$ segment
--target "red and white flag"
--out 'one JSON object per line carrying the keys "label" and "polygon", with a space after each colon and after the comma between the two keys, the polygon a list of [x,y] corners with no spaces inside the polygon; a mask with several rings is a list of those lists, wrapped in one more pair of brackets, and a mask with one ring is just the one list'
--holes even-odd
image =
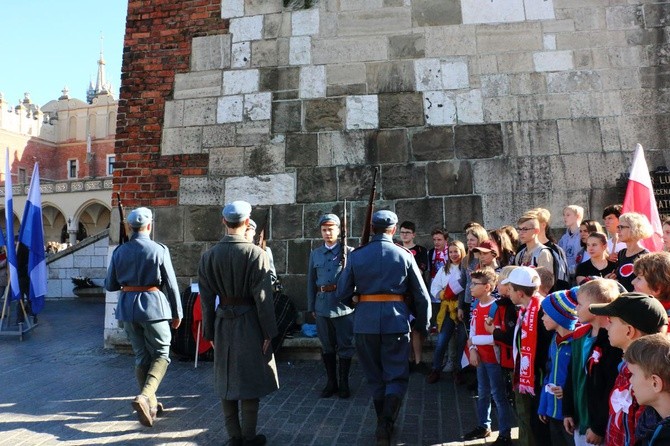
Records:
{"label": "red and white flag", "polygon": [[644,156],[644,152],[641,145],[637,144],[623,205],[623,212],[636,212],[645,215],[651,224],[653,231],[653,235],[641,242],[649,251],[654,252],[662,251],[663,247],[662,236],[662,226],[658,211],[648,167]]}

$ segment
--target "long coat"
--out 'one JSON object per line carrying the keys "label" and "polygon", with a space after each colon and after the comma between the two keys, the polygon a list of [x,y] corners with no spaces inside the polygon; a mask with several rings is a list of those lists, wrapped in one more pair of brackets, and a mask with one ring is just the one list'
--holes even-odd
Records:
{"label": "long coat", "polygon": [[[228,235],[201,257],[199,268],[199,283],[203,321],[203,338],[214,341],[215,386],[221,398],[227,400],[256,399],[268,394],[278,389],[278,380],[274,356],[270,347],[264,355],[262,349],[264,339],[270,339],[277,335],[277,331],[268,258],[264,251],[246,240],[243,235]],[[217,297],[221,298],[220,305],[216,306]]]}

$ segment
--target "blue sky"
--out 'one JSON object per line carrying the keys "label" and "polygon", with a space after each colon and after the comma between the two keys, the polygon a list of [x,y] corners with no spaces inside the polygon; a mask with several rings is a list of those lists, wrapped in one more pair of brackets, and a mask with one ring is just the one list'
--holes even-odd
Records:
{"label": "blue sky", "polygon": [[0,91],[11,105],[16,105],[25,92],[30,92],[32,101],[41,106],[53,99],[58,99],[65,84],[69,87],[71,96],[85,101],[87,85],[91,79],[95,82],[102,34],[104,38],[103,46],[106,65],[107,80],[112,83],[114,96],[118,99],[127,4],[127,0],[64,0],[60,1],[44,0],[0,0],[0,24],[3,34],[0,50]]}

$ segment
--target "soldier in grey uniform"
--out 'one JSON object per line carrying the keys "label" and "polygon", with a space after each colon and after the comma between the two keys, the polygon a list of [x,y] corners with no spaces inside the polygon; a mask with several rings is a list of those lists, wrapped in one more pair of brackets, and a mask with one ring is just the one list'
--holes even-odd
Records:
{"label": "soldier in grey uniform", "polygon": [[149,237],[152,227],[152,214],[149,209],[142,207],[132,211],[126,219],[134,232],[129,241],[121,245],[114,250],[108,269],[105,286],[108,291],[121,291],[116,310],[116,318],[121,321],[130,341],[135,357],[135,373],[141,392],[132,403],[141,424],[151,427],[156,417],[162,410],[162,405],[157,401],[156,393],[170,363],[169,354],[171,339],[171,327],[177,330],[183,316],[180,295],[168,248],[164,245],[153,241]]}
{"label": "soldier in grey uniform", "polygon": [[243,201],[234,201],[223,208],[223,220],[228,234],[201,257],[198,271],[203,321],[203,337],[214,342],[215,387],[222,400],[225,425],[233,446],[264,445],[267,437],[256,433],[259,398],[279,389],[275,362],[271,347],[271,339],[277,335],[277,331],[268,258],[263,250],[249,241],[244,234],[250,222],[251,205]]}
{"label": "soldier in grey uniform", "polygon": [[[355,352],[353,334],[353,308],[339,301],[336,295],[337,281],[342,270],[343,246],[339,243],[340,229],[340,219],[334,214],[325,214],[318,220],[324,245],[313,250],[310,255],[307,282],[307,297],[308,311],[312,313],[316,319],[317,331],[322,347],[322,358],[326,369],[328,381],[320,396],[326,399],[337,392],[342,399],[350,397],[349,380],[349,373],[352,358]],[[339,357],[339,384],[337,378],[337,357]],[[347,253],[351,252],[353,248],[346,247]]]}
{"label": "soldier in grey uniform", "polygon": [[397,417],[408,384],[409,374],[408,358],[410,345],[409,304],[413,305],[416,319],[415,329],[426,335],[431,315],[430,298],[419,269],[410,251],[393,243],[393,238],[398,220],[396,214],[385,209],[374,213],[372,217],[372,230],[374,235],[369,243],[353,251],[349,257],[347,264],[338,281],[337,296],[346,302],[357,292],[360,296],[354,315],[355,342],[359,360],[372,391],[374,407],[378,418],[376,437],[378,446],[389,445],[394,423]]}

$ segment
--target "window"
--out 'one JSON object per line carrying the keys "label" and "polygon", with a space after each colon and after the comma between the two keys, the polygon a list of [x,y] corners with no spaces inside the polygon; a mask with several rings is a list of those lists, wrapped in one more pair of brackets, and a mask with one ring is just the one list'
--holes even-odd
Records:
{"label": "window", "polygon": [[78,161],[75,159],[70,159],[72,160],[68,160],[67,169],[68,167],[68,178],[70,179],[77,178],[78,170]]}
{"label": "window", "polygon": [[107,160],[106,164],[107,168],[107,175],[109,176],[113,175],[115,158],[115,155],[107,155]]}
{"label": "window", "polygon": [[21,184],[25,184],[26,182],[26,169],[24,168],[19,168],[18,171],[18,182]]}

